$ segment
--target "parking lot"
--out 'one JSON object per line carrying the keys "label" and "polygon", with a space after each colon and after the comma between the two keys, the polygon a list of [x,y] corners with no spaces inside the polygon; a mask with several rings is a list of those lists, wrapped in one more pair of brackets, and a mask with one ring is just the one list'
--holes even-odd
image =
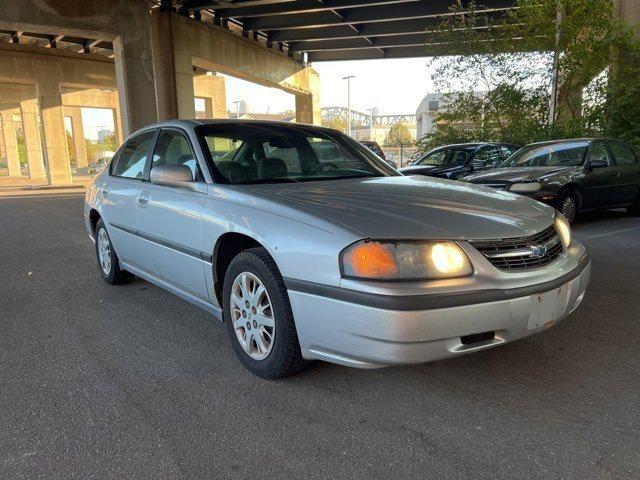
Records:
{"label": "parking lot", "polygon": [[93,247],[84,232],[81,195],[0,198],[0,478],[355,478],[637,478],[640,474],[640,289],[640,220],[618,210],[590,215],[575,226],[574,236],[587,245],[593,260],[592,282],[581,307],[559,325],[537,336],[472,355],[423,365],[366,371],[319,363],[300,375],[281,381],[264,381],[248,373],[234,357],[225,329],[205,312],[139,279],[126,286],[108,287],[96,270]]}

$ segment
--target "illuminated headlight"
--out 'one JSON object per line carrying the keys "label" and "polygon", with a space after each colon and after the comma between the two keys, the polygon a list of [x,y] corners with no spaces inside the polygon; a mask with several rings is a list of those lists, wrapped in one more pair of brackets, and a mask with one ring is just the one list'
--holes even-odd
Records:
{"label": "illuminated headlight", "polygon": [[571,231],[569,223],[567,219],[560,212],[556,212],[555,222],[554,222],[556,230],[564,248],[566,249],[570,246],[571,242]]}
{"label": "illuminated headlight", "polygon": [[377,280],[413,280],[451,278],[469,276],[474,272],[467,255],[455,242],[448,241],[438,242],[415,242],[373,241],[365,240],[354,244],[346,248],[341,255],[341,263],[343,276]]}
{"label": "illuminated headlight", "polygon": [[538,182],[528,182],[524,183],[515,183],[510,186],[509,191],[517,193],[528,193],[535,192],[541,189],[541,184]]}

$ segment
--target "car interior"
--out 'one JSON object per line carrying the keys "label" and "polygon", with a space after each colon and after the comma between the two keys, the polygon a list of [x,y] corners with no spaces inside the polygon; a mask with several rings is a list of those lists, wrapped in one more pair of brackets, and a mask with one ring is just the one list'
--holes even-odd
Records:
{"label": "car interior", "polygon": [[380,174],[370,165],[350,152],[341,145],[328,138],[310,137],[303,134],[296,134],[289,132],[261,133],[245,135],[240,138],[224,135],[206,136],[205,139],[215,165],[220,174],[230,183],[257,183],[262,181],[275,180],[296,181],[296,178],[316,178],[322,176],[346,176]]}

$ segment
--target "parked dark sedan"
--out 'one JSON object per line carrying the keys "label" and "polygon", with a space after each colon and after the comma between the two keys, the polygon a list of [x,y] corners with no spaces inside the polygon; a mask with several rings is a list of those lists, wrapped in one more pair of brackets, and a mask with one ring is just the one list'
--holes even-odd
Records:
{"label": "parked dark sedan", "polygon": [[425,175],[443,178],[456,179],[480,170],[491,168],[501,163],[520,148],[516,145],[500,143],[469,143],[439,147],[428,152],[417,160],[410,166],[400,169],[404,175]]}
{"label": "parked dark sedan", "polygon": [[369,141],[361,140],[360,143],[365,146],[372,151],[386,162],[392,167],[397,168],[397,163],[387,158],[384,152],[378,143],[374,141]]}
{"label": "parked dark sedan", "polygon": [[627,207],[631,214],[640,215],[640,163],[638,155],[631,147],[622,141],[610,139],[571,139],[559,141],[536,143],[525,146],[496,168],[487,172],[481,172],[462,178],[470,182],[507,190],[525,195],[553,206],[563,213],[571,223],[579,212],[598,209]]}

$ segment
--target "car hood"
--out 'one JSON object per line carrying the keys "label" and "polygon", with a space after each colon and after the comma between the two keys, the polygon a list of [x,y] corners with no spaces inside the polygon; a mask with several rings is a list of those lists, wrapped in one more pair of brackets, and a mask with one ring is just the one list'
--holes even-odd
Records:
{"label": "car hood", "polygon": [[463,180],[475,183],[484,183],[503,182],[508,183],[523,182],[541,180],[549,176],[564,172],[576,168],[563,166],[561,167],[555,167],[520,167],[496,168],[489,171],[480,172],[466,176]]}
{"label": "car hood", "polygon": [[314,218],[344,227],[365,238],[436,239],[479,239],[513,237],[531,235],[548,227],[553,221],[553,209],[530,199],[503,191],[448,180],[417,176],[393,176],[395,177],[366,178],[279,184],[245,185],[241,186],[246,192],[254,197],[254,205],[291,217],[297,212],[304,214],[303,221],[308,222]]}

